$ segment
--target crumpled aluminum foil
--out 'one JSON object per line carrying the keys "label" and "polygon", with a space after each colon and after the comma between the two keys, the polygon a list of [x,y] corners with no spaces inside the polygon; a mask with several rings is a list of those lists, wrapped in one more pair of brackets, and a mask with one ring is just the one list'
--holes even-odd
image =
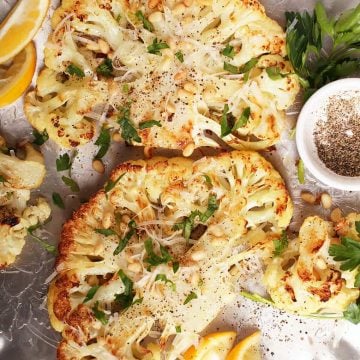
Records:
{"label": "crumpled aluminum foil", "polygon": [[[316,320],[290,315],[262,304],[257,304],[239,296],[231,307],[227,307],[211,325],[207,331],[235,329],[241,339],[257,328],[262,330],[261,347],[264,359],[287,360],[360,360],[360,325],[356,326],[346,321],[334,320]],[[47,286],[53,275],[54,258],[29,237],[21,254],[14,265],[0,272],[0,360],[47,360],[56,358],[56,349],[60,336],[50,327],[46,306]],[[122,144],[113,144],[105,159],[106,173],[101,176],[92,170],[91,161],[96,150],[92,143],[81,148],[74,164],[73,175],[80,185],[81,193],[75,196],[63,185],[55,167],[55,160],[61,151],[56,145],[48,141],[43,147],[48,172],[44,184],[33,196],[41,194],[50,200],[54,189],[61,194],[66,204],[66,212],[53,206],[52,221],[43,228],[41,236],[55,245],[58,241],[62,224],[81,203],[102,186],[111,169],[123,161],[143,157],[143,152],[141,148],[128,147]],[[294,140],[285,132],[282,142],[277,146],[277,150],[264,154],[280,172],[286,181],[295,204],[295,211],[291,229],[297,230],[306,216],[317,214],[327,218],[330,210],[324,210],[319,206],[307,206],[299,199],[300,192],[305,189],[315,193],[328,192],[336,205],[342,208],[345,213],[356,210],[360,211],[360,193],[335,190],[319,183],[311,174],[306,173],[306,183],[300,186],[297,179],[296,161],[298,157]],[[31,129],[23,114],[23,100],[19,99],[15,104],[0,110],[0,131],[12,145],[30,138]],[[300,11],[313,8],[316,0],[264,0],[263,2],[270,16],[283,23],[285,11]],[[42,66],[43,59],[42,55],[44,43],[50,31],[49,16],[58,4],[59,0],[52,0],[50,12],[41,30],[35,39],[38,52],[38,71]],[[359,0],[324,0],[325,5],[334,15],[357,4]],[[5,0],[0,3],[0,21],[4,18],[17,0]],[[293,111],[289,113],[289,130],[293,127],[301,104],[295,104]],[[177,153],[165,150],[156,150],[157,155],[173,155]],[[200,152],[196,152],[195,157],[201,157]]]}

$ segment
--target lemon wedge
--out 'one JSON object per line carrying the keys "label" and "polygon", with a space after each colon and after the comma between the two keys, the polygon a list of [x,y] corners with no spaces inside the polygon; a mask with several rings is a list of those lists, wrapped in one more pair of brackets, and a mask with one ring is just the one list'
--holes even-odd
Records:
{"label": "lemon wedge", "polygon": [[184,360],[225,360],[227,355],[231,349],[234,343],[236,336],[236,332],[230,331],[225,332],[221,332],[210,334],[204,337],[200,340],[199,344],[196,348],[193,346],[188,349],[183,356]]}
{"label": "lemon wedge", "polygon": [[258,330],[249,336],[240,341],[231,351],[226,358],[226,360],[261,360],[260,345],[261,332]]}
{"label": "lemon wedge", "polygon": [[9,60],[22,51],[25,47],[34,37],[41,25],[46,15],[49,5],[49,0],[19,0],[16,5],[5,19],[0,25],[0,64],[2,64]]}
{"label": "lemon wedge", "polygon": [[36,62],[36,50],[32,41],[19,54],[15,56],[13,60],[6,67],[4,64],[0,66],[0,107],[8,105],[20,97],[30,84],[35,70]]}

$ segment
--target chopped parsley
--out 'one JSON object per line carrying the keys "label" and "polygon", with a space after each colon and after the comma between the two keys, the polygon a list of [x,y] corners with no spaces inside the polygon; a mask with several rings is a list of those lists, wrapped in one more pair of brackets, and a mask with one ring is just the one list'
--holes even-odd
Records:
{"label": "chopped parsley", "polygon": [[35,144],[40,146],[44,144],[49,138],[49,136],[46,129],[44,129],[41,133],[36,129],[34,129],[32,133],[34,137],[33,144]]}
{"label": "chopped parsley", "polygon": [[110,229],[95,229],[95,232],[105,236],[118,235],[114,230]]}
{"label": "chopped parsley", "polygon": [[118,270],[118,275],[122,281],[122,282],[124,286],[124,292],[120,294],[115,294],[115,302],[119,305],[122,310],[124,310],[128,308],[133,304],[133,300],[135,295],[135,293],[133,289],[133,281],[126,275],[122,269]]}
{"label": "chopped parsley", "polygon": [[172,263],[173,272],[176,273],[179,269],[180,265],[178,261],[176,261]]}
{"label": "chopped parsley", "polygon": [[345,319],[355,324],[359,324],[360,322],[360,304],[352,303],[352,305],[351,303],[345,312],[343,312],[343,314]]}
{"label": "chopped parsley", "polygon": [[60,155],[58,159],[56,159],[56,168],[58,172],[68,170],[71,168],[71,162],[70,157],[68,153],[64,153],[66,154]]}
{"label": "chopped parsley", "polygon": [[297,172],[298,180],[300,184],[304,184],[305,182],[305,169],[304,164],[302,159],[299,159],[299,161],[297,167]]}
{"label": "chopped parsley", "polygon": [[111,140],[110,131],[111,130],[103,126],[101,129],[99,136],[95,143],[95,145],[101,146],[100,147],[100,148],[95,156],[95,159],[100,159],[105,156],[110,146]]}
{"label": "chopped parsley", "polygon": [[182,326],[179,325],[175,326],[176,333],[181,333],[182,329],[181,331],[181,327]]}
{"label": "chopped parsley", "polygon": [[66,68],[65,72],[72,76],[76,76],[80,78],[86,77],[84,71],[80,68],[74,65],[75,64],[71,64]]}
{"label": "chopped parsley", "polygon": [[153,243],[151,238],[148,238],[144,243],[147,256],[144,260],[146,262],[151,266],[156,266],[161,264],[170,262],[172,259],[171,255],[168,252],[161,244],[160,246],[160,250],[161,256],[156,254],[153,248]]}
{"label": "chopped parsley", "polygon": [[96,69],[97,74],[107,77],[109,77],[113,76],[113,72],[114,68],[113,67],[112,60],[108,58],[106,58],[101,64],[100,63]]}
{"label": "chopped parsley", "polygon": [[235,55],[234,48],[234,47],[229,44],[227,44],[225,48],[221,51],[221,54],[232,59],[233,59]]}
{"label": "chopped parsley", "polygon": [[100,310],[99,311],[98,305],[99,307],[99,303],[97,300],[94,305],[94,307],[92,307],[92,310],[96,319],[97,319],[104,325],[106,325],[108,322],[108,320],[104,312]]}
{"label": "chopped parsley", "polygon": [[250,115],[250,107],[246,107],[242,112],[241,116],[239,118],[235,123],[232,129],[233,132],[239,128],[244,127],[247,123],[249,119]]}
{"label": "chopped parsley", "polygon": [[63,209],[65,209],[65,205],[63,200],[60,194],[56,192],[55,191],[52,195],[52,199],[54,204],[60,208]]}
{"label": "chopped parsley", "polygon": [[213,185],[210,177],[208,176],[210,175],[205,174],[201,175],[203,176],[207,185],[209,189],[211,189]]}
{"label": "chopped parsley", "polygon": [[84,300],[83,299],[83,303],[85,303],[89,301],[93,298],[100,286],[101,285],[96,285],[92,287],[91,287],[87,293],[87,294]]}
{"label": "chopped parsley", "polygon": [[126,83],[122,85],[122,91],[124,94],[128,94],[130,90],[129,84]]}
{"label": "chopped parsley", "polygon": [[184,56],[182,52],[180,51],[179,51],[175,53],[176,58],[182,63],[184,62]]}
{"label": "chopped parsley", "polygon": [[113,189],[126,173],[121,174],[115,181],[112,181],[110,178],[108,181],[105,185],[104,188],[106,194]]}
{"label": "chopped parsley", "polygon": [[117,121],[121,128],[121,135],[126,142],[129,142],[134,141],[140,143],[141,143],[141,138],[140,138],[134,125],[130,118],[130,106],[128,103],[127,105],[121,108],[120,111]]}
{"label": "chopped parsley", "polygon": [[355,228],[359,236],[360,236],[360,221],[355,221]]}
{"label": "chopped parsley", "polygon": [[360,288],[360,270],[359,268],[358,272],[355,277],[354,286],[358,288]]}
{"label": "chopped parsley", "polygon": [[278,67],[270,67],[265,69],[267,70],[266,71],[271,80],[277,80],[281,79],[287,75],[288,74],[282,74],[280,68]]}
{"label": "chopped parsley", "polygon": [[4,177],[5,176],[0,175],[0,182],[3,183],[6,181]]}
{"label": "chopped parsley", "polygon": [[231,64],[227,62],[224,62],[223,70],[224,68],[224,70],[229,72],[233,74],[239,74],[239,69],[238,67]]}
{"label": "chopped parsley", "polygon": [[152,23],[146,18],[142,12],[143,11],[138,10],[135,14],[136,17],[141,21],[142,21],[143,25],[144,28],[149,31],[152,32],[154,31],[154,27]]}
{"label": "chopped parsley", "polygon": [[330,246],[329,250],[329,254],[333,257],[335,261],[339,261],[342,262],[340,269],[344,271],[348,270],[351,271],[357,268],[360,264],[360,242],[352,239],[348,237],[341,237],[341,244],[334,244]]}
{"label": "chopped parsley", "polygon": [[28,228],[27,229],[27,233],[35,240],[47,251],[52,254],[57,255],[57,251],[56,246],[50,244],[45,241],[38,236],[33,233],[43,225],[39,223],[38,223],[34,225],[33,225]]}
{"label": "chopped parsley", "polygon": [[195,292],[191,291],[189,295],[186,298],[184,302],[184,305],[188,304],[191,301],[198,298],[197,294]]}
{"label": "chopped parsley", "polygon": [[161,121],[153,120],[148,120],[150,121],[145,121],[140,123],[139,125],[139,129],[143,130],[144,129],[154,127],[152,126],[162,127],[161,123],[159,122]]}
{"label": "chopped parsley", "polygon": [[160,55],[161,57],[161,52],[160,50],[164,49],[169,48],[169,46],[166,42],[158,41],[158,40],[156,37],[153,41],[153,43],[147,47],[148,52],[155,55]]}
{"label": "chopped parsley", "polygon": [[176,286],[174,282],[168,279],[166,275],[164,274],[157,274],[155,278],[155,281],[161,281],[166,283],[164,284],[170,284],[171,289],[174,291],[176,291]]}
{"label": "chopped parsley", "polygon": [[228,120],[229,114],[228,116],[229,111],[229,107],[228,104],[225,104],[224,106],[223,113],[222,113],[220,125],[221,125],[221,137],[224,137],[230,134],[231,132],[231,128],[229,125]]}
{"label": "chopped parsley", "polygon": [[128,231],[123,238],[119,238],[119,242],[117,247],[116,248],[113,253],[113,255],[118,255],[126,246],[131,237],[136,234],[136,224],[134,220],[131,220],[128,224],[129,231],[128,229]]}
{"label": "chopped parsley", "polygon": [[244,74],[242,73],[247,73],[255,66],[256,66],[259,60],[258,58],[253,58],[241,66],[239,68],[239,73]]}
{"label": "chopped parsley", "polygon": [[76,181],[75,181],[71,178],[70,177],[62,176],[62,180],[66,186],[68,186],[71,190],[71,191],[75,192],[79,192],[80,190],[79,186]]}
{"label": "chopped parsley", "polygon": [[276,257],[281,256],[284,251],[288,246],[288,238],[286,233],[283,229],[280,239],[276,239],[273,241],[274,247],[273,256]]}

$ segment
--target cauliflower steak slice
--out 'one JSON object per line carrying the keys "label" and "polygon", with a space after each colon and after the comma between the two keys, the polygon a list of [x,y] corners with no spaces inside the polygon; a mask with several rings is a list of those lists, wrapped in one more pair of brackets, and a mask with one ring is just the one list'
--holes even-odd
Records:
{"label": "cauliflower steak slice", "polygon": [[187,155],[195,148],[203,146],[219,147],[219,142],[208,136],[209,130],[235,149],[264,149],[276,143],[279,139],[284,126],[285,110],[291,106],[299,89],[299,82],[289,62],[285,60],[285,34],[277,23],[266,16],[263,6],[257,1],[238,0],[194,1],[190,7],[168,0],[153,2],[144,1],[132,2],[120,0],[86,0],[74,1],[64,0],[52,18],[53,33],[49,38],[45,51],[46,68],[39,77],[36,89],[28,94],[25,101],[25,111],[31,124],[40,131],[46,129],[51,139],[63,147],[70,148],[86,143],[94,136],[94,126],[105,121],[112,127],[119,130],[125,140],[134,145],[180,149]]}
{"label": "cauliflower steak slice", "polygon": [[58,348],[58,359],[80,359],[89,356],[99,359],[141,359],[151,354],[142,341],[150,335],[156,337],[164,359],[177,359],[188,347],[197,342],[199,334],[235,296],[233,279],[229,271],[248,247],[247,236],[257,229],[270,229],[275,235],[287,227],[292,215],[292,202],[280,176],[265,159],[257,153],[249,151],[236,151],[194,161],[182,158],[157,158],[127,162],[117,168],[105,186],[88,203],[83,205],[63,227],[56,266],[58,274],[49,287],[48,306],[52,326],[64,336]]}
{"label": "cauliflower steak slice", "polygon": [[[25,238],[27,234],[27,228],[38,223],[43,223],[50,215],[50,208],[45,199],[40,197],[37,200],[35,205],[27,205],[30,195],[31,190],[37,189],[43,181],[46,171],[42,155],[34,149],[30,144],[26,144],[24,148],[26,155],[24,160],[19,159],[15,155],[7,154],[0,152],[0,268],[6,267],[14,262],[17,255],[19,255],[25,243]],[[4,139],[0,136],[0,145],[5,145]]]}

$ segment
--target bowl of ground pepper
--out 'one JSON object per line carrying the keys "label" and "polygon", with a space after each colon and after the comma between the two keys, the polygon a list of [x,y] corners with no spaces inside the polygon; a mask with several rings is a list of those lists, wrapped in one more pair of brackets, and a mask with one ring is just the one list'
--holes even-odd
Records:
{"label": "bowl of ground pepper", "polygon": [[348,78],[335,81],[323,87],[310,97],[301,110],[296,127],[296,141],[299,154],[306,168],[322,183],[335,188],[351,191],[360,191],[360,78]]}

